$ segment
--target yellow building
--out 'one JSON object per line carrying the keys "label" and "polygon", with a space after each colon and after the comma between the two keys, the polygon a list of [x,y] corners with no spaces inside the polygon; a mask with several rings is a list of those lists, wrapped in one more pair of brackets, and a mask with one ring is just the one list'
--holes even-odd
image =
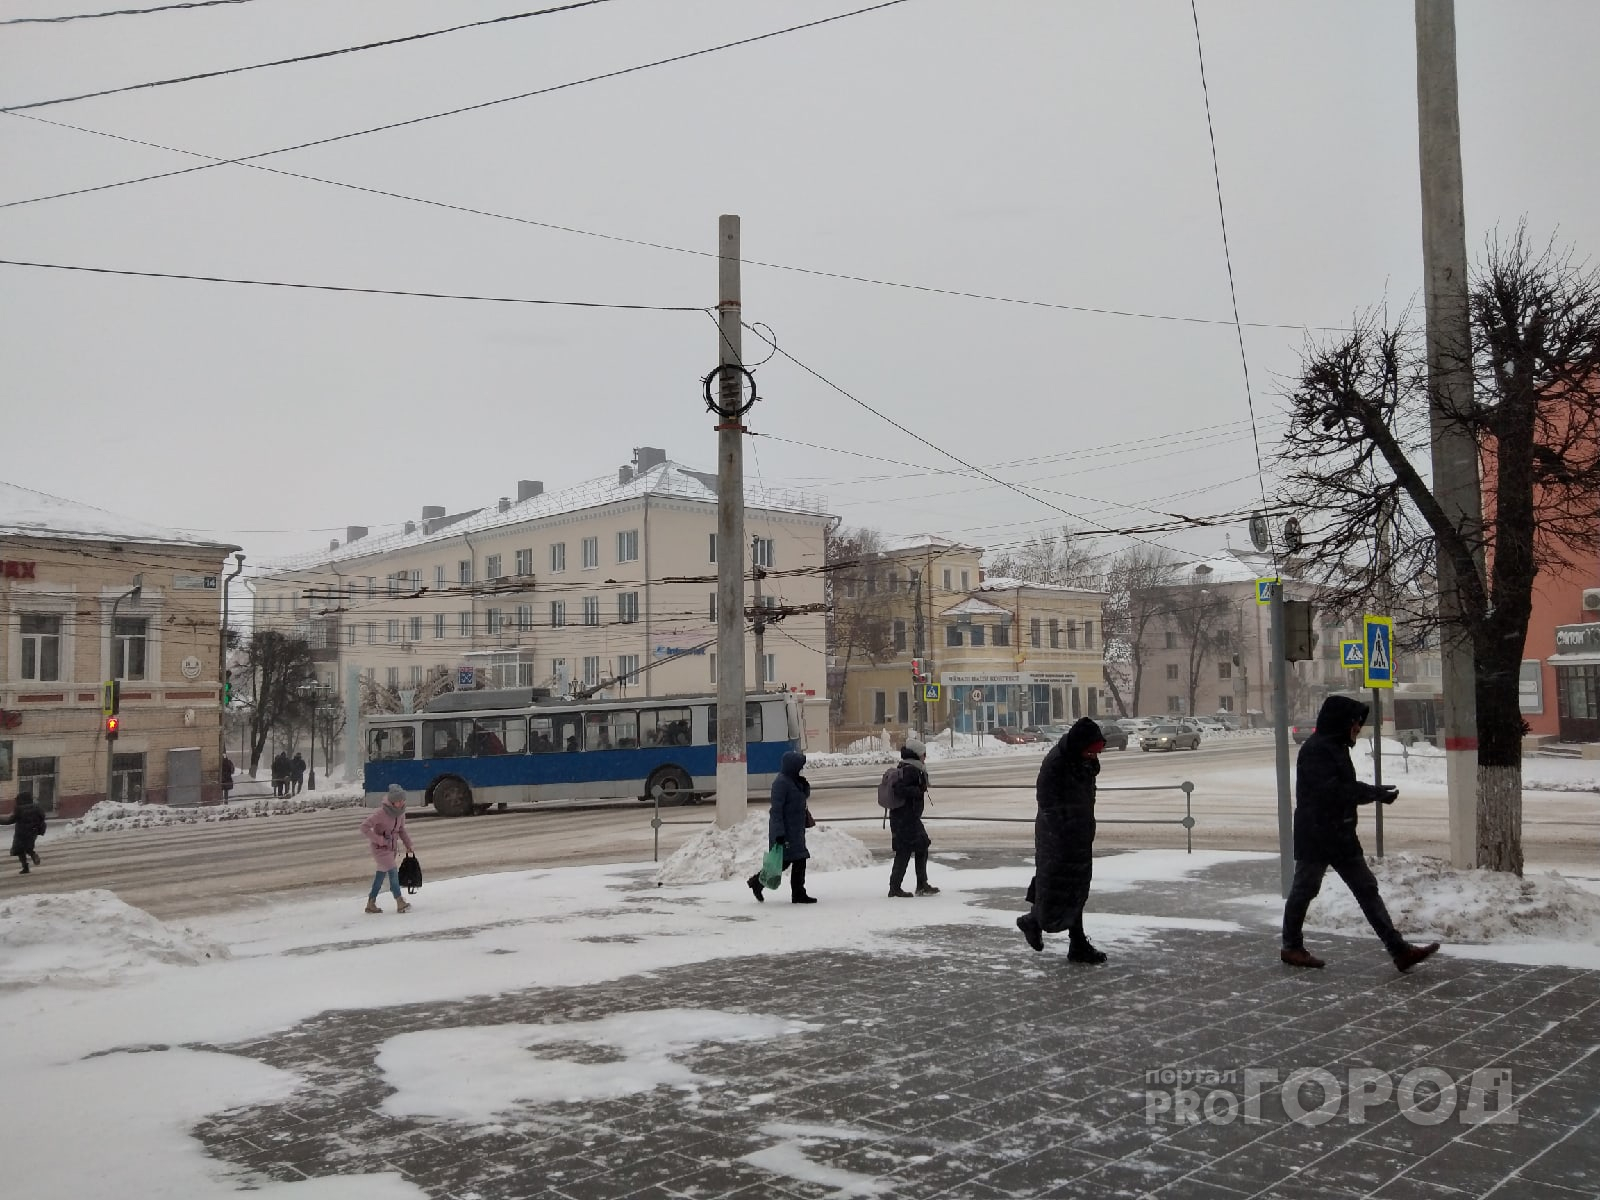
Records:
{"label": "yellow building", "polygon": [[[838,697],[835,744],[886,729],[901,733],[920,728],[927,734],[950,727],[968,733],[1060,722],[1106,712],[1101,629],[1104,593],[1009,578],[986,578],[981,566],[982,549],[931,536],[892,541],[835,579],[835,639],[830,651],[833,687]],[[913,659],[920,659],[929,682],[937,686],[937,699],[925,700],[924,686],[913,682]]]}
{"label": "yellow building", "polygon": [[[114,799],[173,804],[210,803],[220,798],[220,616],[223,560],[238,547],[212,543],[10,484],[0,484],[0,621],[6,631],[0,657],[0,798],[9,812],[20,789],[30,792],[49,815],[77,816],[107,795],[108,769]],[[108,745],[102,708],[102,682],[121,680],[120,729]]]}

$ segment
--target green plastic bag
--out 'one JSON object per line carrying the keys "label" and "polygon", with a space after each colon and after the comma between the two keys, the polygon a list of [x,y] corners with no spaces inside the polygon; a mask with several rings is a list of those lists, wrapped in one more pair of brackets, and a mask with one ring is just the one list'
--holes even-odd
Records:
{"label": "green plastic bag", "polygon": [[784,846],[774,843],[764,855],[759,873],[760,882],[765,890],[776,890],[780,884],[784,863]]}

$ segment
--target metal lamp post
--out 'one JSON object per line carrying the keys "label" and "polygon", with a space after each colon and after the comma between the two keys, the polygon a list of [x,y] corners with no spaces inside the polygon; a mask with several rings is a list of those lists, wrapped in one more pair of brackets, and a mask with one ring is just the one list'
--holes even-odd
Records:
{"label": "metal lamp post", "polygon": [[[129,590],[116,597],[112,606],[109,629],[111,657],[111,680],[121,679],[122,671],[117,659],[116,624],[118,610],[122,601],[132,599],[137,602],[142,593],[142,574],[135,574],[133,586]],[[108,730],[106,774],[106,800],[113,800],[114,770],[114,749],[115,735]]]}
{"label": "metal lamp post", "polygon": [[318,724],[328,695],[332,690],[331,686],[319,681],[305,683],[298,689],[302,694],[309,695],[311,706],[311,730],[310,747],[311,753],[308,763],[307,789],[315,789],[316,785],[315,761],[318,735]]}

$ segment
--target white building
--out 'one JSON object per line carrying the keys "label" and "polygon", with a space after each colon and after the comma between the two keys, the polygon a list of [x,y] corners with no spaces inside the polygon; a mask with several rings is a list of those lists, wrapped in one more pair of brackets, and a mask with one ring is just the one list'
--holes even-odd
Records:
{"label": "white building", "polygon": [[[558,694],[602,684],[607,697],[704,694],[716,689],[716,476],[668,461],[663,450],[646,446],[617,474],[547,493],[539,481],[519,481],[516,494],[484,508],[451,515],[431,505],[394,533],[375,537],[357,525],[325,551],[272,564],[255,577],[255,625],[300,633],[310,639],[323,681],[342,692],[349,667],[398,694],[420,686],[435,670],[474,666],[495,686],[543,686]],[[807,696],[808,729],[821,736],[826,724],[823,588],[824,536],[830,520],[815,497],[746,487],[746,568],[763,567],[762,604],[775,609],[758,658],[754,635],[746,637],[749,686],[792,690]]]}

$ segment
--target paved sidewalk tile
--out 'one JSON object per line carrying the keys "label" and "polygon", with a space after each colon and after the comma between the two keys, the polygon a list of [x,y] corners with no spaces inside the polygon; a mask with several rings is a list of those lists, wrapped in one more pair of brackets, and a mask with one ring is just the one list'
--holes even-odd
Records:
{"label": "paved sidewalk tile", "polygon": [[[1159,1197],[1180,1200],[1336,1198],[1600,1197],[1600,976],[1577,971],[1492,964],[1442,956],[1401,977],[1373,939],[1317,937],[1331,967],[1307,973],[1279,965],[1271,929],[1226,933],[1159,929],[1100,968],[1068,964],[1061,942],[1036,955],[1010,932],[954,925],[906,933],[916,954],[829,953],[702,963],[579,989],[541,989],[458,1003],[324,1014],[269,1039],[215,1048],[305,1075],[310,1085],[281,1102],[217,1115],[195,1131],[210,1154],[247,1178],[279,1180],[396,1170],[435,1200],[661,1200],[724,1197],[794,1200],[853,1195],[914,1198]],[[508,1023],[572,1022],[664,1008],[748,1011],[813,1023],[814,1030],[764,1043],[706,1043],[674,1057],[710,1085],[514,1110],[487,1127],[388,1115],[380,1107],[389,1090],[375,1060],[385,1042],[402,1033]],[[1213,868],[1194,882],[1094,897],[1093,912],[1229,916],[1228,897],[1276,890],[1276,863],[1256,861]],[[579,1042],[539,1047],[539,1054],[577,1060],[597,1049]],[[1486,1101],[1495,1124],[1462,1120],[1473,1101]],[[1251,1096],[1245,1071],[1277,1071]],[[1366,1092],[1360,1120],[1350,1104],[1353,1077]],[[1303,1089],[1281,1087],[1295,1072],[1313,1072]],[[1509,1071],[1509,1090],[1493,1091],[1495,1071]],[[985,902],[1015,909],[1017,897],[995,894]]]}

